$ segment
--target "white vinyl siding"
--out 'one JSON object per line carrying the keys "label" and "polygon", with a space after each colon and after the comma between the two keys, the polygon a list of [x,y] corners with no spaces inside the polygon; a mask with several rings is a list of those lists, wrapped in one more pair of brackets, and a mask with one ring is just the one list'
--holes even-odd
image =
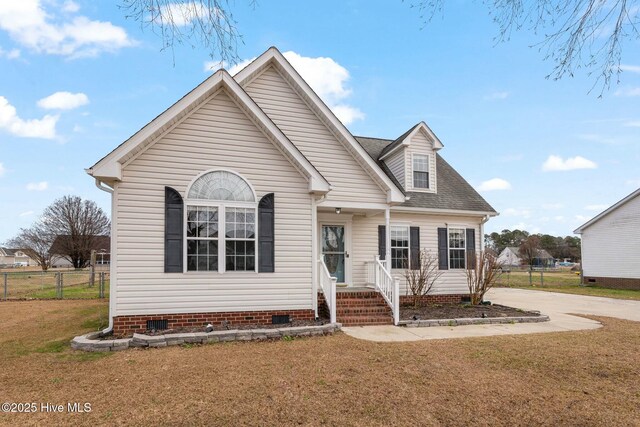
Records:
{"label": "white vinyl siding", "polygon": [[279,72],[273,67],[268,67],[265,71],[251,81],[244,89],[293,143],[331,184],[332,189],[327,196],[327,201],[337,201],[386,203],[386,192],[380,188],[354,157],[309,107]]}
{"label": "white vinyl siding", "polygon": [[584,276],[623,278],[640,278],[640,230],[640,196],[637,196],[606,215],[583,230],[582,236],[582,266]]}
{"label": "white vinyl siding", "polygon": [[[307,181],[231,99],[224,91],[192,112],[186,119],[124,168],[122,182],[117,183],[114,195],[116,206],[117,285],[115,315],[294,309],[312,309],[311,203]],[[197,175],[205,171],[220,168],[235,171],[244,177],[255,189],[258,199],[268,193],[275,192],[275,273],[235,272],[206,272],[164,273],[164,186],[174,187],[184,198],[187,187]]]}
{"label": "white vinyl siding", "polygon": [[386,159],[384,161],[391,172],[401,185],[405,186],[405,148],[401,148],[394,153]]}
{"label": "white vinyl siding", "polygon": [[[437,258],[438,241],[437,228],[446,228],[448,224],[458,224],[467,228],[475,228],[476,251],[481,251],[479,232],[480,217],[466,217],[435,215],[423,213],[413,213],[397,212],[391,211],[391,224],[397,223],[420,227],[420,247],[429,251]],[[353,216],[352,228],[353,250],[351,256],[352,260],[353,282],[354,286],[364,286],[366,282],[366,262],[373,260],[378,253],[378,225],[384,225],[384,215],[380,214],[371,217],[361,216]],[[465,269],[460,269],[454,270],[442,270],[442,274],[437,283],[432,290],[433,294],[468,294]],[[393,269],[391,275],[400,279],[401,292],[409,293],[403,276],[404,270]]]}
{"label": "white vinyl siding", "polygon": [[[433,143],[421,129],[411,138],[410,144],[407,148],[408,155],[406,155],[405,166],[407,171],[405,182],[405,187],[411,191],[416,191],[437,193],[436,167],[436,163],[435,159],[436,153],[433,149]],[[429,157],[429,188],[413,188],[413,159],[414,155],[425,155]]]}

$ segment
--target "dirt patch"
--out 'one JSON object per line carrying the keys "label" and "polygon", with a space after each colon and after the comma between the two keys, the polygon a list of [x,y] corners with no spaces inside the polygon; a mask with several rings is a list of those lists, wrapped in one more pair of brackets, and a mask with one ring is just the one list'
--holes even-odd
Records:
{"label": "dirt patch", "polygon": [[534,316],[540,316],[540,313],[536,311],[526,311],[510,307],[495,304],[491,305],[448,304],[431,304],[415,308],[411,306],[402,306],[400,310],[400,320],[407,320],[449,319],[468,318],[490,318],[511,317]]}

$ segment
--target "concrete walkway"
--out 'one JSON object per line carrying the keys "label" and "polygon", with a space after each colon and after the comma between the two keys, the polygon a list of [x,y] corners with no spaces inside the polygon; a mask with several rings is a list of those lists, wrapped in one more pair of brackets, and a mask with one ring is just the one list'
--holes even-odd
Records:
{"label": "concrete walkway", "polygon": [[540,323],[473,325],[450,327],[446,326],[440,327],[412,328],[387,326],[343,327],[344,332],[353,337],[370,341],[389,342],[418,341],[422,340],[475,337],[502,335],[556,332],[596,329],[602,326],[599,322],[567,314],[569,313],[598,315],[640,321],[640,301],[634,301],[597,297],[517,289],[498,288],[490,291],[485,298],[495,303],[528,310],[537,310],[550,317],[551,321]]}

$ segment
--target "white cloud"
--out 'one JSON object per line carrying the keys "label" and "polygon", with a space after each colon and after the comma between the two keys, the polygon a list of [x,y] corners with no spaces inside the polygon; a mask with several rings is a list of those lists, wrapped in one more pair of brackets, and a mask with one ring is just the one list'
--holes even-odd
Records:
{"label": "white cloud", "polygon": [[33,211],[26,211],[21,213],[20,212],[19,217],[24,217],[32,215],[35,212]]}
{"label": "white cloud", "polygon": [[509,227],[507,227],[511,230],[522,230],[527,231],[531,234],[535,234],[540,233],[541,230],[540,227],[536,226],[535,225],[522,222],[518,222],[520,223],[513,224]]}
{"label": "white cloud", "polygon": [[[350,75],[347,69],[329,57],[306,57],[292,51],[287,51],[282,54],[316,93],[329,107],[343,124],[347,125],[357,120],[364,120],[365,114],[359,109],[344,102],[353,92],[347,85]],[[204,63],[204,72],[211,72],[223,67],[229,67],[224,61],[208,61]],[[235,75],[253,61],[255,57],[243,61],[233,66],[228,70],[231,75]]]}
{"label": "white cloud", "polygon": [[57,16],[54,10],[45,10],[44,4],[51,5],[51,2],[45,2],[41,0],[22,0],[18,1],[0,1],[0,29],[6,31],[13,40],[20,45],[39,53],[65,56],[72,58],[91,56],[95,56],[104,51],[111,52],[134,45],[124,29],[107,22],[91,20],[84,16],[74,14],[78,9],[77,4],[68,1],[63,7],[66,16]]}
{"label": "white cloud", "polygon": [[336,105],[330,108],[340,121],[344,124],[349,124],[357,120],[362,120],[365,118],[365,114],[357,108],[346,105]]}
{"label": "white cloud", "polygon": [[640,179],[631,179],[626,181],[626,185],[637,187],[640,187]]}
{"label": "white cloud", "polygon": [[640,73],[640,66],[634,65],[628,65],[622,64],[621,63],[620,68],[622,71],[626,71],[634,73]]}
{"label": "white cloud", "polygon": [[41,119],[24,120],[18,116],[15,107],[10,104],[6,98],[0,96],[0,129],[4,129],[15,136],[22,137],[40,138],[47,139],[52,139],[56,137],[56,126],[59,116],[46,115]]}
{"label": "white cloud", "polygon": [[509,97],[510,93],[506,91],[502,91],[500,92],[495,92],[485,96],[484,99],[487,100],[503,100]]}
{"label": "white cloud", "polygon": [[602,211],[608,208],[610,206],[608,205],[600,204],[597,204],[593,205],[589,205],[585,206],[585,209],[591,211]]}
{"label": "white cloud", "polygon": [[547,160],[543,163],[542,168],[543,171],[565,171],[581,169],[593,169],[597,168],[597,164],[592,161],[580,156],[576,156],[565,160],[558,156],[550,155]]}
{"label": "white cloud", "polygon": [[555,210],[563,208],[565,206],[561,203],[544,203],[543,205],[542,203],[542,208],[546,210]]}
{"label": "white cloud", "polygon": [[555,216],[554,219],[557,222],[563,222],[565,221],[565,217],[561,215],[557,215],[559,216]]}
{"label": "white cloud", "polygon": [[622,88],[617,90],[614,94],[615,96],[626,97],[635,97],[640,96],[640,87],[625,87],[627,88]]}
{"label": "white cloud", "polygon": [[1,177],[5,174],[6,170],[3,164],[4,163],[0,163],[0,177]]}
{"label": "white cloud", "polygon": [[530,210],[526,208],[508,208],[501,212],[502,215],[507,216],[512,216],[519,217],[528,218],[532,215],[531,214]]}
{"label": "white cloud", "polygon": [[48,187],[48,182],[44,181],[40,182],[32,183],[27,183],[26,189],[29,191],[43,191],[47,189]]}
{"label": "white cloud", "polygon": [[478,191],[484,191],[505,190],[509,190],[512,188],[511,184],[507,181],[503,179],[499,178],[494,178],[483,182],[477,187]]}
{"label": "white cloud", "polygon": [[576,215],[574,218],[577,223],[578,221],[581,225],[582,224],[590,220],[592,218],[582,215]]}
{"label": "white cloud", "polygon": [[89,103],[89,99],[85,93],[72,93],[64,91],[60,91],[53,94],[38,101],[37,105],[42,108],[46,109],[69,110],[85,105]]}
{"label": "white cloud", "polygon": [[19,58],[21,53],[19,49],[12,49],[8,51],[7,51],[0,47],[0,57],[4,57],[8,59],[15,59]]}
{"label": "white cloud", "polygon": [[65,1],[62,7],[62,11],[69,13],[75,13],[79,11],[80,7],[78,4],[71,0],[66,0],[68,1]]}
{"label": "white cloud", "polygon": [[199,2],[192,2],[180,3],[176,2],[165,5],[160,8],[160,14],[157,15],[156,20],[159,24],[162,22],[171,22],[178,27],[185,26],[195,20],[209,13],[208,8],[203,4]]}

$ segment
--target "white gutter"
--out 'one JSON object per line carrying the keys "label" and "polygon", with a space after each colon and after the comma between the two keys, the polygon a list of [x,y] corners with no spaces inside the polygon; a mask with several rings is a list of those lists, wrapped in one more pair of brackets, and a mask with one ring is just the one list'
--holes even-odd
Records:
{"label": "white gutter", "polygon": [[102,334],[106,334],[111,332],[113,328],[113,307],[115,300],[113,296],[114,290],[111,286],[112,280],[114,276],[112,269],[113,269],[113,262],[114,260],[113,253],[115,246],[113,229],[114,225],[114,209],[113,196],[114,190],[106,185],[101,181],[95,177],[95,184],[97,188],[110,194],[111,196],[111,217],[110,256],[110,285],[109,312],[109,323],[107,328],[101,331]]}

